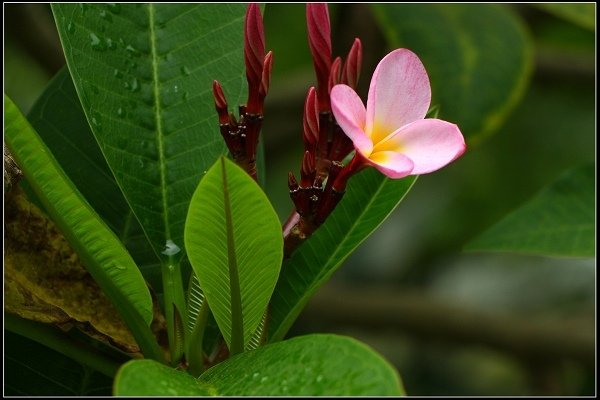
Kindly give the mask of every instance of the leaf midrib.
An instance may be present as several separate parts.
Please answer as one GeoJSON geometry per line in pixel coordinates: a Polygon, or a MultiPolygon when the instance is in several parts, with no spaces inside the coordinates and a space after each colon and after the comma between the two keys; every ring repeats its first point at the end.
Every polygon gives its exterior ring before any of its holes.
{"type": "Polygon", "coordinates": [[[234,228],[231,203],[230,202],[229,186],[224,156],[220,160],[222,171],[223,193],[226,224],[227,244],[230,296],[231,314],[231,322],[230,351],[232,355],[242,352],[244,347],[244,336],[241,291],[234,236],[234,228]]]}
{"type": "Polygon", "coordinates": [[[165,240],[171,239],[168,212],[168,203],[166,193],[167,189],[166,180],[166,176],[164,142],[161,114],[160,95],[158,69],[158,60],[156,43],[155,24],[155,14],[154,3],[148,4],[149,30],[149,35],[151,51],[151,66],[153,78],[154,106],[154,114],[156,125],[156,135],[160,174],[160,182],[164,223],[165,236],[165,240]]]}

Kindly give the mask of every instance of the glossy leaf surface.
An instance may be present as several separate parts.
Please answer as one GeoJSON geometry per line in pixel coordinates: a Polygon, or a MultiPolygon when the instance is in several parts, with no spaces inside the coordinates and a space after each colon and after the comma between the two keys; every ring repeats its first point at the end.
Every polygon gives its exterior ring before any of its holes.
{"type": "Polygon", "coordinates": [[[175,396],[190,395],[245,396],[396,396],[405,395],[398,373],[379,355],[365,345],[351,338],[333,335],[308,335],[292,339],[238,355],[215,366],[196,379],[184,372],[171,369],[149,360],[138,360],[129,362],[122,367],[116,379],[114,394],[119,396],[130,395],[170,395],[175,396]]]}
{"type": "Polygon", "coordinates": [[[190,261],[221,331],[229,346],[240,351],[247,345],[260,322],[278,278],[283,254],[283,241],[279,219],[267,198],[258,185],[240,167],[222,157],[210,169],[202,180],[192,198],[185,229],[185,243],[190,261]]]}
{"type": "Polygon", "coordinates": [[[211,90],[214,78],[221,81],[231,104],[238,104],[243,91],[244,71],[242,39],[245,4],[55,4],[53,9],[70,72],[91,128],[111,169],[158,256],[164,258],[166,263],[177,262],[183,254],[183,237],[183,227],[190,198],[202,175],[220,154],[224,154],[226,149],[219,134],[211,90]]]}

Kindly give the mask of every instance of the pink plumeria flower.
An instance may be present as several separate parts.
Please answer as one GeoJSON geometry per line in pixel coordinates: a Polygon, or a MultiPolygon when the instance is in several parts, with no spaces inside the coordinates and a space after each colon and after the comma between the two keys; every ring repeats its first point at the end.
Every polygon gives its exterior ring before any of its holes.
{"type": "Polygon", "coordinates": [[[419,58],[408,49],[398,49],[391,52],[380,61],[371,80],[366,110],[360,98],[352,88],[342,84],[334,86],[331,92],[331,104],[333,113],[340,127],[352,141],[357,153],[366,164],[373,166],[390,178],[396,178],[433,172],[445,166],[463,154],[466,148],[464,139],[457,125],[438,119],[424,119],[430,106],[431,94],[429,79],[424,67],[419,58]]]}

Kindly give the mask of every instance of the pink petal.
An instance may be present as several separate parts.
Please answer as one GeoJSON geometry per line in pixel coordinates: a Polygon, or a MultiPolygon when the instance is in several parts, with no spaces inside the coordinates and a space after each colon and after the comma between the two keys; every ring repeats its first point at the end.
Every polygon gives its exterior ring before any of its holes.
{"type": "Polygon", "coordinates": [[[368,158],[374,144],[364,130],[366,111],[361,99],[353,89],[346,85],[339,84],[333,87],[330,94],[332,111],[338,124],[349,138],[351,139],[356,149],[368,158]]]}
{"type": "Polygon", "coordinates": [[[413,175],[433,172],[445,166],[463,154],[466,148],[464,139],[457,125],[438,119],[421,119],[403,127],[375,147],[374,152],[385,151],[396,151],[408,156],[414,163],[413,175]]]}
{"type": "Polygon", "coordinates": [[[380,171],[385,175],[393,179],[398,179],[412,174],[414,165],[411,159],[400,153],[392,151],[381,151],[370,154],[371,155],[367,161],[380,171]]]}
{"type": "Polygon", "coordinates": [[[373,75],[368,96],[366,125],[366,129],[375,144],[402,126],[425,117],[431,101],[431,91],[428,76],[424,67],[417,55],[407,49],[398,49],[391,52],[380,61],[373,75]]]}

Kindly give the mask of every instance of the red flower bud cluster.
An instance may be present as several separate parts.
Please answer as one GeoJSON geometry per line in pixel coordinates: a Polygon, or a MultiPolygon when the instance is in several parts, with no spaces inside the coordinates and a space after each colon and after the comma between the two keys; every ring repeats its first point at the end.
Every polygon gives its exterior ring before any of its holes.
{"type": "Polygon", "coordinates": [[[256,169],[256,155],[260,131],[262,126],[264,101],[269,89],[273,58],[272,52],[265,53],[265,43],[263,21],[258,4],[252,3],[247,8],[244,33],[244,56],[248,86],[248,98],[246,104],[239,107],[239,122],[232,113],[229,113],[226,99],[222,88],[218,81],[213,81],[213,93],[216,110],[219,116],[220,132],[235,162],[243,168],[256,180],[257,176],[256,169]]]}
{"type": "MultiPolygon", "coordinates": [[[[362,62],[362,47],[359,39],[355,39],[344,61],[340,56],[332,60],[331,31],[327,3],[308,3],[306,9],[308,39],[317,80],[317,86],[309,88],[304,105],[303,130],[304,151],[300,171],[300,182],[290,171],[288,185],[295,208],[284,227],[285,249],[288,255],[320,226],[331,213],[343,196],[348,178],[362,168],[363,164],[353,161],[344,166],[341,161],[353,150],[353,144],[337,124],[331,110],[330,93],[334,86],[341,83],[356,89],[362,62]]],[[[248,98],[246,104],[239,106],[239,122],[228,109],[228,105],[222,88],[218,81],[213,81],[213,92],[215,107],[219,117],[220,131],[234,160],[256,180],[256,151],[263,118],[264,100],[269,88],[273,57],[272,52],[265,53],[265,42],[263,22],[258,4],[249,4],[246,14],[244,33],[244,56],[248,86],[248,98]]]]}
{"type": "Polygon", "coordinates": [[[341,83],[356,88],[358,81],[362,60],[362,50],[361,41],[356,38],[344,62],[341,57],[337,57],[332,61],[329,14],[327,4],[319,3],[311,3],[306,6],[308,40],[317,79],[317,87],[309,89],[305,102],[303,124],[304,155],[302,160],[300,185],[290,171],[288,183],[290,194],[295,206],[295,211],[284,228],[286,236],[286,253],[288,254],[303,240],[322,224],[341,199],[345,190],[347,179],[353,174],[357,172],[359,167],[357,163],[351,163],[345,167],[341,162],[353,149],[353,144],[337,124],[331,112],[330,99],[330,91],[336,85],[341,83]]]}

